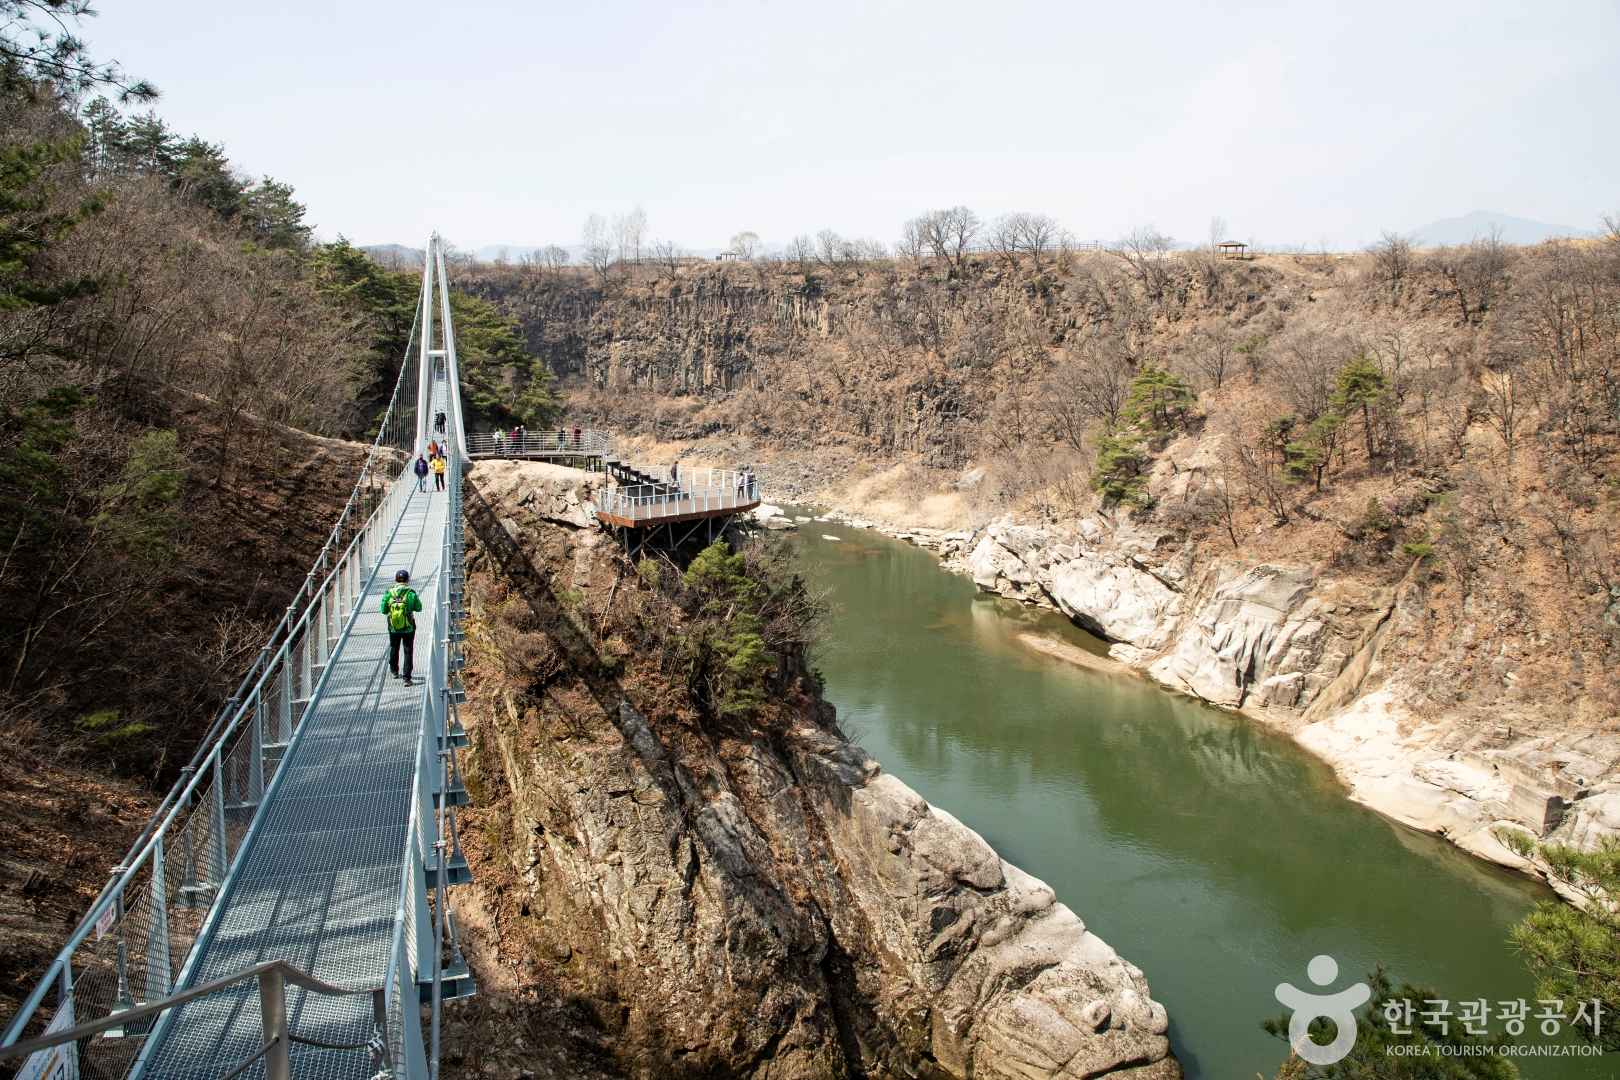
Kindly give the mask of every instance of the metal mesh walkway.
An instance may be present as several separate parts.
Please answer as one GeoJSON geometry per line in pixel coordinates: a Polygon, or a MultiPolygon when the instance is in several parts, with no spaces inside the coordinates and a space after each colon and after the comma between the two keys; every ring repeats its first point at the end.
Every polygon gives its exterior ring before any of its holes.
{"type": "MultiPolygon", "coordinates": [[[[388,629],[379,605],[396,569],[406,568],[429,616],[438,598],[447,495],[429,485],[427,493],[411,493],[373,576],[357,600],[354,613],[262,808],[260,820],[222,897],[212,933],[199,949],[189,981],[194,984],[230,974],[266,960],[285,960],[326,982],[357,987],[380,985],[386,978],[407,834],[427,672],[421,668],[411,689],[389,676],[388,629]]],[[[247,984],[238,992],[201,998],[178,1009],[141,1075],[154,1078],[216,1079],[260,1051],[263,1039],[257,988],[247,984]]],[[[291,1029],[302,1038],[341,1045],[363,1042],[373,1033],[371,1006],[367,999],[323,997],[292,988],[286,1000],[291,1029]]],[[[373,1074],[372,1058],[365,1050],[336,1051],[295,1045],[292,1066],[297,1077],[367,1078],[373,1074]]],[[[416,654],[420,664],[428,651],[432,620],[419,614],[416,654]]],[[[431,397],[435,411],[450,408],[444,381],[436,379],[431,397]]],[[[261,1061],[241,1075],[262,1076],[261,1061]]]]}

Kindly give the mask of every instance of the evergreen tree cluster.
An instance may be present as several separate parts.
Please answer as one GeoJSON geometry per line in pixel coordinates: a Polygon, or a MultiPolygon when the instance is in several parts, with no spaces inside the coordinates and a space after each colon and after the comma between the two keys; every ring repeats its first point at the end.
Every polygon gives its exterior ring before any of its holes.
{"type": "Polygon", "coordinates": [[[82,118],[85,130],[84,164],[92,179],[101,182],[134,175],[159,177],[189,200],[214,212],[222,220],[237,225],[247,237],[264,248],[303,251],[311,244],[312,230],[304,221],[307,209],[295,199],[292,186],[266,176],[254,182],[233,167],[223,146],[195,135],[183,138],[153,111],[128,118],[106,98],[96,97],[83,108],[82,118]]]}
{"type": "Polygon", "coordinates": [[[1183,379],[1165,367],[1149,364],[1142,367],[1132,379],[1118,422],[1100,435],[1097,441],[1093,486],[1106,497],[1132,506],[1143,507],[1149,505],[1146,483],[1152,460],[1152,445],[1185,428],[1191,420],[1196,409],[1197,395],[1183,379]]]}

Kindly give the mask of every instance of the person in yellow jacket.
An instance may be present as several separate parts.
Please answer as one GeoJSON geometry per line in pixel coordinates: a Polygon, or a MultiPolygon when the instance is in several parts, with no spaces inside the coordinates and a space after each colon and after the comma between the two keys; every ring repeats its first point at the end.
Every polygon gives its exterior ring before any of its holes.
{"type": "Polygon", "coordinates": [[[443,455],[434,458],[431,464],[434,475],[436,492],[445,490],[446,459],[443,455]]]}

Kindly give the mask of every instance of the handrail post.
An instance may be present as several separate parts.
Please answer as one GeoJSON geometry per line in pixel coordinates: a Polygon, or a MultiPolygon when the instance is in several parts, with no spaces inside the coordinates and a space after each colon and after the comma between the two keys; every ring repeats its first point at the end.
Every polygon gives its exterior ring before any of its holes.
{"type": "Polygon", "coordinates": [[[281,970],[273,968],[261,972],[258,976],[263,1034],[265,1039],[265,1080],[290,1080],[289,1034],[286,1015],[285,980],[281,970]]]}
{"type": "Polygon", "coordinates": [[[252,718],[248,734],[250,743],[249,750],[247,789],[243,801],[257,804],[263,797],[265,789],[264,751],[265,737],[265,709],[262,689],[256,688],[251,702],[252,718]]]}
{"type": "Polygon", "coordinates": [[[168,922],[167,883],[163,841],[164,833],[160,830],[155,836],[152,850],[150,891],[152,911],[152,918],[148,933],[146,962],[147,966],[145,992],[148,1001],[168,996],[172,988],[172,970],[171,941],[168,922]]]}
{"type": "Polygon", "coordinates": [[[211,804],[212,845],[214,849],[215,862],[210,868],[210,883],[216,886],[222,885],[228,869],[230,855],[225,832],[226,826],[225,801],[225,772],[222,765],[223,755],[216,750],[213,763],[213,776],[211,804]]]}

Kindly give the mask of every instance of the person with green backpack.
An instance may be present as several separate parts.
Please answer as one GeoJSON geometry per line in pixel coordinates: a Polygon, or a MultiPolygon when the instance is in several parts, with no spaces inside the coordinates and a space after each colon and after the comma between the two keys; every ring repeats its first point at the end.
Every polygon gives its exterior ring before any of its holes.
{"type": "Polygon", "coordinates": [[[423,605],[418,595],[409,585],[409,571],[402,569],[395,574],[396,584],[385,592],[381,605],[381,611],[388,621],[389,635],[389,667],[393,677],[401,677],[400,654],[403,649],[403,681],[406,687],[412,686],[415,624],[415,613],[423,610],[423,605]]]}

